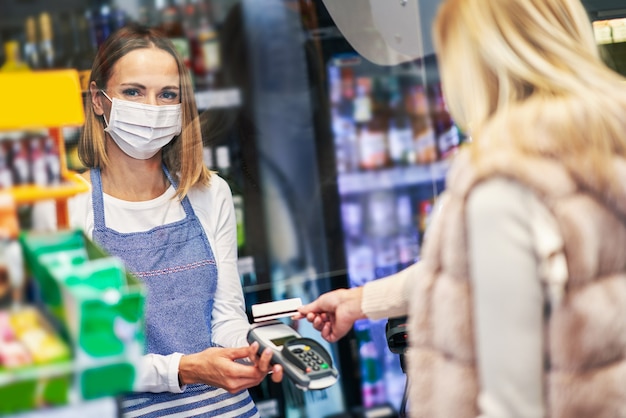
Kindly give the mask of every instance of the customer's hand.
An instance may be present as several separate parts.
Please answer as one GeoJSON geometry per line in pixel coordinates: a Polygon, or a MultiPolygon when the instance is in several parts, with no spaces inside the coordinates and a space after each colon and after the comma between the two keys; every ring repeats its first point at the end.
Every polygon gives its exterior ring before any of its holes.
{"type": "Polygon", "coordinates": [[[350,330],[356,320],[366,318],[361,309],[362,291],[361,287],[349,289],[340,289],[322,294],[319,298],[312,302],[297,309],[299,313],[292,318],[295,319],[301,319],[305,318],[312,324],[315,329],[321,332],[321,336],[326,340],[330,342],[335,342],[347,334],[350,330]]]}
{"type": "Polygon", "coordinates": [[[185,355],[181,358],[179,366],[179,378],[181,385],[196,383],[204,383],[208,385],[222,388],[231,393],[236,393],[240,391],[260,384],[267,375],[271,373],[271,380],[279,383],[283,377],[283,369],[279,364],[271,365],[272,350],[269,348],[265,349],[260,357],[256,355],[260,346],[255,342],[248,347],[232,348],[210,348],[198,353],[185,355]],[[235,360],[250,359],[250,364],[243,364],[235,360]]]}

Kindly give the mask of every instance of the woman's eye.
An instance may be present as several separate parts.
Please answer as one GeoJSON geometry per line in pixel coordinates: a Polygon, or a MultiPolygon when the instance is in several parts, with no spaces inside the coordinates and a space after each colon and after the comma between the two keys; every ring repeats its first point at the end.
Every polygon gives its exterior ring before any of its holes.
{"type": "Polygon", "coordinates": [[[164,92],[162,95],[163,99],[170,101],[176,100],[178,98],[178,94],[175,92],[164,92]]]}
{"type": "Polygon", "coordinates": [[[135,97],[139,96],[139,91],[136,89],[127,89],[123,91],[124,96],[135,97]]]}

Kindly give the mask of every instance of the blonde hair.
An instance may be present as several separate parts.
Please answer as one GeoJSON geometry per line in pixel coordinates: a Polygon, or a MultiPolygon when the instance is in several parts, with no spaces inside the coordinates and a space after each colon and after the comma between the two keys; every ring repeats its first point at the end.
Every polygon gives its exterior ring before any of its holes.
{"type": "Polygon", "coordinates": [[[582,163],[607,181],[611,176],[606,161],[614,155],[626,156],[626,80],[607,67],[600,58],[589,17],[579,0],[447,0],[441,6],[434,25],[434,37],[445,95],[453,118],[472,136],[474,152],[479,153],[491,147],[506,144],[526,153],[560,158],[574,171],[582,163]]]}
{"type": "MultiPolygon", "coordinates": [[[[163,160],[165,165],[178,182],[177,196],[182,199],[193,186],[199,183],[208,185],[211,174],[203,162],[203,147],[199,121],[191,79],[187,68],[171,41],[157,30],[134,25],[129,25],[113,33],[100,48],[93,64],[89,84],[93,81],[99,89],[105,90],[115,64],[118,60],[133,50],[144,48],[159,48],[169,53],[176,61],[180,78],[181,103],[182,107],[182,132],[162,149],[163,160]]],[[[104,118],[95,113],[90,100],[87,100],[85,108],[86,120],[78,148],[79,157],[84,165],[89,168],[106,168],[110,163],[105,147],[104,118]]]]}

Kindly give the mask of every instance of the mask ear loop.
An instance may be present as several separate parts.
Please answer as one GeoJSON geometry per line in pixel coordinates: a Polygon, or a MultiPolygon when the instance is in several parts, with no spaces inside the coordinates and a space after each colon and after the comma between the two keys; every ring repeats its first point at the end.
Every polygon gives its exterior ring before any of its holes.
{"type": "MultiPolygon", "coordinates": [[[[112,103],[113,103],[111,98],[108,96],[104,90],[100,89],[100,92],[112,103]]],[[[107,127],[108,129],[109,123],[107,120],[105,113],[104,114],[104,111],[102,115],[106,125],[106,129],[107,127]]]]}
{"type": "Polygon", "coordinates": [[[103,89],[100,89],[100,91],[112,104],[112,100],[106,93],[103,89]]]}

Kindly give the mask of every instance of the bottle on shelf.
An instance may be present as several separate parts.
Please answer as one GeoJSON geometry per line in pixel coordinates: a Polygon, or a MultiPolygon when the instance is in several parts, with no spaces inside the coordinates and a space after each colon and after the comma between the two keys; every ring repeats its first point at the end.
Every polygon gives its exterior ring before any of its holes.
{"type": "Polygon", "coordinates": [[[403,166],[412,164],[415,160],[415,148],[413,145],[413,138],[409,115],[405,107],[401,89],[399,85],[399,81],[396,77],[392,77],[390,81],[389,108],[390,115],[389,119],[388,138],[389,155],[390,163],[397,166],[403,166]]]}
{"type": "Polygon", "coordinates": [[[354,118],[357,128],[357,133],[359,154],[360,168],[364,170],[375,170],[380,169],[388,165],[387,135],[388,123],[388,113],[384,101],[383,94],[379,80],[375,78],[365,77],[359,77],[357,80],[357,94],[354,105],[354,118]]]}
{"type": "Polygon", "coordinates": [[[0,139],[0,191],[7,189],[13,186],[13,177],[11,161],[11,145],[9,140],[4,139],[0,139]]]}
{"type": "Polygon", "coordinates": [[[342,94],[341,87],[341,69],[336,66],[332,65],[328,67],[327,73],[328,95],[329,102],[332,107],[336,109],[340,102],[342,94]]]}
{"type": "Polygon", "coordinates": [[[100,45],[99,32],[97,28],[98,23],[98,19],[97,12],[91,8],[87,8],[84,12],[84,18],[85,18],[88,30],[88,36],[89,44],[93,46],[93,50],[96,52],[100,45]]]}
{"type": "Polygon", "coordinates": [[[254,261],[254,256],[249,256],[238,257],[237,262],[237,267],[245,296],[246,311],[251,312],[252,305],[258,303],[258,293],[254,291],[250,291],[249,288],[257,284],[257,279],[254,261]]]}
{"type": "Polygon", "coordinates": [[[20,50],[20,45],[18,41],[14,40],[9,40],[4,43],[5,60],[3,64],[0,68],[0,72],[10,72],[31,71],[28,65],[23,59],[20,50]]]}
{"type": "Polygon", "coordinates": [[[353,102],[353,114],[352,116],[359,132],[372,119],[372,100],[371,96],[372,84],[372,79],[369,77],[358,77],[356,80],[355,92],[352,100],[353,102]]]}
{"type": "Polygon", "coordinates": [[[359,160],[358,136],[357,125],[355,121],[355,100],[354,72],[352,68],[336,66],[338,67],[331,67],[329,73],[330,95],[332,106],[332,128],[335,147],[336,169],[339,174],[354,172],[358,171],[360,167],[359,160]]]}
{"type": "Polygon", "coordinates": [[[216,29],[210,5],[205,1],[199,2],[199,9],[196,35],[199,47],[198,52],[199,58],[198,68],[202,68],[202,87],[207,88],[211,88],[214,86],[216,77],[221,68],[221,48],[218,33],[216,29]]]}
{"type": "Polygon", "coordinates": [[[31,169],[28,137],[24,134],[19,132],[15,132],[11,140],[11,166],[13,173],[13,182],[15,186],[28,185],[31,181],[31,169]]]}
{"type": "Polygon", "coordinates": [[[367,223],[368,233],[372,241],[375,255],[375,275],[376,279],[386,277],[398,271],[398,252],[395,238],[397,230],[397,217],[395,191],[391,189],[377,190],[368,194],[367,207],[367,223]]]}
{"type": "Polygon", "coordinates": [[[98,46],[102,45],[112,32],[111,19],[111,9],[109,5],[105,3],[98,8],[93,15],[94,20],[93,21],[96,37],[96,41],[98,46]]]}
{"type": "Polygon", "coordinates": [[[340,67],[339,84],[339,95],[337,104],[337,108],[339,116],[356,122],[354,118],[356,114],[355,107],[355,81],[353,68],[345,66],[347,67],[340,67]]]}
{"type": "Polygon", "coordinates": [[[42,64],[41,68],[46,69],[52,69],[58,67],[59,54],[56,48],[52,18],[49,12],[44,11],[39,14],[39,23],[40,37],[39,48],[42,59],[42,64]]]}
{"type": "Polygon", "coordinates": [[[341,209],[345,248],[349,281],[351,287],[360,286],[375,279],[374,250],[365,229],[363,200],[359,197],[345,198],[341,205],[341,209]]]}
{"type": "Polygon", "coordinates": [[[88,21],[86,17],[83,13],[71,13],[69,17],[71,38],[71,54],[69,54],[66,64],[66,68],[73,68],[78,71],[82,92],[87,91],[87,87],[93,61],[95,57],[96,49],[95,38],[91,35],[88,21]]]}
{"type": "Polygon", "coordinates": [[[28,16],[25,21],[24,34],[25,34],[24,53],[24,59],[31,70],[36,70],[42,67],[41,57],[38,48],[37,23],[34,16],[28,16]]]}
{"type": "Polygon", "coordinates": [[[199,10],[196,3],[188,2],[181,6],[181,11],[182,27],[189,46],[189,66],[193,78],[195,90],[204,90],[205,87],[203,83],[205,74],[204,65],[201,49],[198,36],[198,32],[199,10]]]}
{"type": "Polygon", "coordinates": [[[422,238],[426,232],[426,231],[429,226],[431,219],[432,212],[434,205],[434,199],[425,199],[420,201],[418,205],[419,209],[419,231],[422,238]]]}
{"type": "Polygon", "coordinates": [[[43,143],[43,147],[47,180],[48,185],[56,185],[61,183],[61,160],[59,147],[55,138],[49,135],[44,135],[42,139],[43,143]]]}
{"type": "Polygon", "coordinates": [[[446,159],[455,153],[460,144],[460,134],[450,115],[443,95],[442,85],[438,84],[433,87],[433,113],[432,118],[434,122],[436,139],[439,159],[446,159]]]}
{"type": "Polygon", "coordinates": [[[125,26],[128,22],[128,17],[125,11],[121,8],[115,5],[113,5],[110,10],[110,23],[109,21],[111,33],[125,26]]]}
{"type": "Polygon", "coordinates": [[[338,174],[348,173],[358,171],[359,167],[356,127],[351,117],[341,116],[337,109],[332,109],[333,136],[334,140],[336,167],[338,174]]]}
{"type": "MultiPolygon", "coordinates": [[[[78,172],[82,172],[86,170],[86,168],[78,156],[78,143],[82,130],[81,126],[62,127],[63,138],[64,136],[65,159],[67,168],[72,171],[78,172]]],[[[53,142],[56,149],[56,153],[59,154],[58,146],[56,148],[56,141],[53,142]]],[[[84,91],[84,86],[80,84],[84,91]]],[[[83,78],[81,76],[81,84],[82,82],[83,78]]]]}
{"type": "Polygon", "coordinates": [[[429,164],[437,160],[436,139],[430,115],[428,100],[425,87],[422,85],[418,84],[410,87],[407,97],[407,109],[411,119],[415,152],[415,162],[418,164],[429,164]]]}
{"type": "MultiPolygon", "coordinates": [[[[172,42],[183,59],[186,66],[188,68],[193,80],[194,76],[192,69],[191,54],[191,47],[182,23],[182,17],[179,9],[175,4],[171,3],[161,10],[160,23],[159,27],[163,32],[172,42]]],[[[195,79],[193,81],[195,84],[195,79]]]]}
{"type": "Polygon", "coordinates": [[[374,169],[381,169],[387,167],[389,163],[388,137],[389,121],[388,92],[385,87],[385,79],[382,77],[374,77],[371,95],[372,99],[372,105],[371,118],[367,124],[366,129],[369,135],[368,139],[370,143],[372,153],[372,157],[371,161],[374,169]]]}
{"type": "Polygon", "coordinates": [[[203,161],[205,166],[210,170],[214,170],[215,168],[214,158],[213,153],[213,147],[205,145],[204,147],[203,145],[203,161]]]}
{"type": "Polygon", "coordinates": [[[47,160],[44,147],[45,141],[43,135],[33,134],[24,139],[27,141],[29,149],[29,161],[31,173],[31,179],[33,184],[44,187],[49,185],[48,177],[47,160]]]}
{"type": "Polygon", "coordinates": [[[18,240],[18,234],[16,230],[10,231],[0,227],[0,311],[4,308],[12,308],[15,310],[23,305],[25,294],[26,273],[24,266],[24,259],[21,246],[18,240]]]}
{"type": "Polygon", "coordinates": [[[216,166],[217,170],[220,176],[226,180],[230,187],[235,208],[235,213],[237,224],[237,246],[240,251],[244,248],[246,240],[244,218],[244,199],[241,187],[236,180],[232,169],[230,151],[229,147],[225,145],[222,145],[215,148],[216,166]]]}
{"type": "Polygon", "coordinates": [[[362,403],[365,408],[372,408],[376,406],[383,405],[386,401],[386,397],[384,375],[384,364],[379,353],[376,345],[370,333],[370,324],[365,323],[357,327],[357,338],[359,345],[359,353],[361,361],[361,381],[362,403]]]}
{"type": "Polygon", "coordinates": [[[54,37],[54,48],[56,52],[56,59],[55,68],[73,68],[67,63],[71,59],[74,53],[73,49],[74,47],[72,30],[71,13],[67,12],[58,12],[51,15],[54,37]]]}
{"type": "Polygon", "coordinates": [[[416,213],[411,196],[407,191],[401,192],[397,195],[396,206],[397,214],[398,232],[396,237],[398,252],[398,271],[402,270],[408,267],[418,261],[420,252],[420,240],[416,213]]]}

